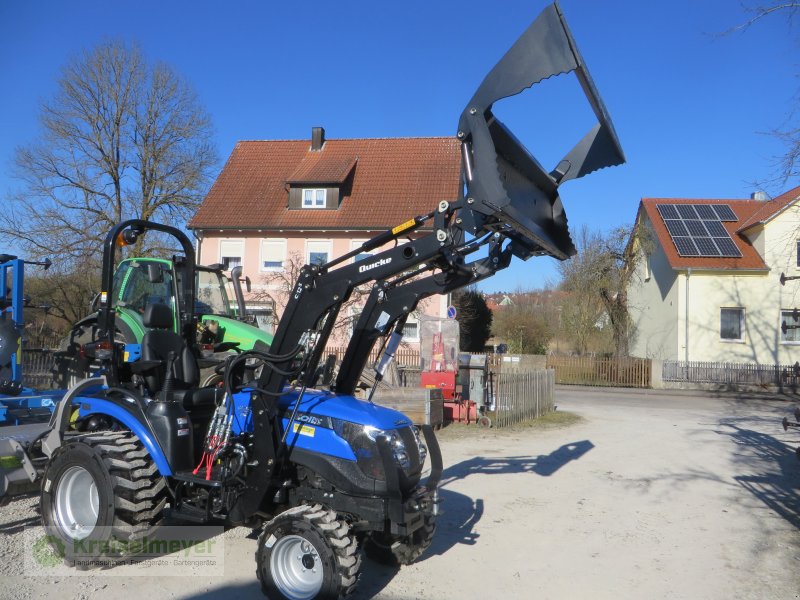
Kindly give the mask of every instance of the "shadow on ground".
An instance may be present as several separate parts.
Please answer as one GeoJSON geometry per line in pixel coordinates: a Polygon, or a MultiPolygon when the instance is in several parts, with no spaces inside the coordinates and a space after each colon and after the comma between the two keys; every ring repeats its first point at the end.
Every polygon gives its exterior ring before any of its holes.
{"type": "MultiPolygon", "coordinates": [[[[547,455],[503,457],[474,457],[451,466],[444,470],[440,492],[442,513],[437,520],[437,530],[431,545],[418,561],[424,561],[432,556],[444,554],[457,545],[476,545],[479,535],[473,530],[484,514],[484,502],[482,498],[475,499],[447,488],[449,484],[473,475],[480,475],[529,473],[546,477],[552,476],[569,463],[580,458],[595,446],[589,441],[583,440],[564,445],[547,455]]],[[[365,558],[361,572],[361,578],[358,588],[349,599],[354,600],[367,600],[380,594],[397,574],[399,569],[381,564],[365,558]]],[[[190,597],[194,600],[209,600],[219,598],[249,600],[263,597],[255,575],[252,583],[233,586],[220,586],[190,597]]],[[[418,595],[414,589],[409,588],[401,599],[386,595],[380,596],[387,600],[401,600],[418,595]]],[[[418,585],[420,594],[425,589],[425,581],[419,581],[410,585],[418,585]]]]}
{"type": "Polygon", "coordinates": [[[503,457],[474,457],[451,466],[444,470],[442,478],[443,485],[473,475],[532,473],[542,476],[551,476],[568,463],[580,458],[595,446],[590,441],[584,440],[563,445],[547,455],[503,457]]]}
{"type": "MultiPolygon", "coordinates": [[[[729,436],[738,447],[734,457],[736,463],[749,473],[735,476],[734,480],[772,511],[795,527],[800,528],[800,465],[793,447],[771,435],[751,427],[762,419],[742,417],[725,419],[719,421],[722,428],[719,433],[729,436]]],[[[777,431],[781,429],[779,422],[770,420],[764,423],[770,425],[777,431]]]]}
{"type": "MultiPolygon", "coordinates": [[[[454,482],[475,475],[521,474],[528,473],[546,477],[553,475],[567,464],[580,458],[595,446],[589,441],[583,440],[563,445],[547,455],[500,457],[474,457],[448,467],[443,471],[440,495],[442,512],[437,521],[437,532],[430,547],[418,561],[423,561],[432,556],[444,554],[456,545],[476,545],[479,536],[473,529],[483,516],[484,500],[480,498],[474,499],[446,487],[454,482]]],[[[358,591],[354,594],[353,599],[373,598],[388,584],[398,571],[367,560],[358,591]]],[[[424,589],[424,581],[419,584],[424,589]]]]}
{"type": "Polygon", "coordinates": [[[41,521],[39,515],[20,519],[0,524],[0,534],[5,535],[11,535],[22,532],[25,528],[40,525],[41,521]]]}

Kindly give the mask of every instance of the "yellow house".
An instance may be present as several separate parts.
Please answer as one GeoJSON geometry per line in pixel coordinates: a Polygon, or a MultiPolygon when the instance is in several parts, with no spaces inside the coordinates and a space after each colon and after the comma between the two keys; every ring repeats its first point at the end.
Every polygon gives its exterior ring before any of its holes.
{"type": "Polygon", "coordinates": [[[781,286],[781,275],[800,276],[800,190],[799,186],[771,200],[762,199],[760,193],[747,200],[643,198],[640,204],[636,221],[636,234],[644,234],[650,243],[639,245],[639,251],[647,254],[638,263],[638,272],[629,289],[629,305],[636,332],[630,351],[637,356],[666,360],[792,364],[800,359],[800,328],[783,331],[781,324],[800,325],[792,313],[800,304],[800,280],[790,280],[781,286]]]}

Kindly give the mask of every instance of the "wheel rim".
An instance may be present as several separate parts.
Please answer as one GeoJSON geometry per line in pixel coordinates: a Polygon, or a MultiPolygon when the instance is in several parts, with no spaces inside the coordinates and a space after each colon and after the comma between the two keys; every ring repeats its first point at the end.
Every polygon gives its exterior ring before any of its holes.
{"type": "Polygon", "coordinates": [[[56,519],[59,526],[68,537],[78,540],[88,537],[96,527],[99,510],[99,500],[97,487],[94,478],[87,470],[79,466],[72,466],[64,472],[58,482],[56,491],[55,506],[56,519]]]}
{"type": "Polygon", "coordinates": [[[272,578],[281,593],[291,600],[309,600],[317,596],[323,585],[324,573],[323,564],[315,547],[305,538],[295,535],[289,535],[280,539],[273,548],[270,561],[270,569],[272,578]]]}

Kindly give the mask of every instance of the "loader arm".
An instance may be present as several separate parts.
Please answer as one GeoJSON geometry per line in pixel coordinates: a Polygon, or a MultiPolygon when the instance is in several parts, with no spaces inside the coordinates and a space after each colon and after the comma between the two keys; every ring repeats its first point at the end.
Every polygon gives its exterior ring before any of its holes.
{"type": "MultiPolygon", "coordinates": [[[[256,512],[275,484],[272,475],[276,465],[285,454],[280,432],[277,398],[283,393],[293,354],[299,346],[308,349],[294,384],[303,391],[310,384],[340,309],[357,286],[373,281],[385,281],[407,272],[455,263],[469,245],[468,235],[478,238],[495,233],[512,240],[511,253],[523,258],[533,255],[547,255],[564,260],[575,253],[558,191],[561,182],[580,177],[596,169],[624,163],[624,157],[611,121],[557,5],[547,7],[485,78],[460,116],[457,137],[461,143],[463,188],[458,198],[442,201],[434,212],[414,218],[373,238],[354,251],[324,265],[306,265],[300,273],[274,335],[271,352],[278,357],[269,368],[263,369],[251,401],[254,418],[254,457],[262,466],[249,474],[245,490],[232,510],[233,520],[243,520],[256,512]],[[517,94],[551,76],[574,72],[599,122],[552,171],[547,171],[491,112],[493,102],[517,94]],[[432,224],[433,231],[374,255],[367,261],[343,264],[360,253],[373,250],[432,224]]],[[[368,356],[361,348],[353,351],[355,360],[346,367],[351,373],[362,369],[368,356]]],[[[348,375],[346,387],[351,385],[352,375],[348,375]]]]}
{"type": "Polygon", "coordinates": [[[377,340],[392,330],[400,332],[410,313],[414,311],[420,301],[433,295],[449,293],[488,278],[509,265],[512,257],[511,246],[501,249],[500,242],[493,240],[488,256],[466,264],[456,264],[447,270],[399,285],[398,281],[382,281],[375,284],[356,323],[353,335],[344,355],[336,381],[335,392],[350,395],[354,393],[360,375],[377,340]]]}

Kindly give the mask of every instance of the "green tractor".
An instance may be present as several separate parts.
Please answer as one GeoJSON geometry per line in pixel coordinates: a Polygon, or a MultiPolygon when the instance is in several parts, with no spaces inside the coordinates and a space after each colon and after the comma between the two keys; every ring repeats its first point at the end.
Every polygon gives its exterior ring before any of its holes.
{"type": "MultiPolygon", "coordinates": [[[[272,335],[256,326],[254,319],[246,314],[240,266],[232,269],[230,278],[224,274],[222,265],[195,266],[195,292],[192,310],[197,318],[197,341],[209,367],[203,374],[209,383],[214,376],[212,367],[229,353],[251,350],[267,351],[272,343],[272,335]],[[230,300],[228,288],[232,287],[236,301],[235,309],[230,300]]],[[[166,304],[173,311],[173,330],[178,334],[182,313],[187,312],[183,292],[183,275],[186,270],[184,256],[175,256],[172,260],[157,258],[129,258],[121,261],[115,271],[111,293],[111,302],[115,312],[115,337],[117,341],[129,344],[139,344],[147,330],[143,322],[143,314],[150,304],[166,304]]],[[[94,310],[91,314],[75,324],[60,345],[55,371],[56,378],[60,385],[68,387],[91,374],[92,363],[84,351],[85,344],[96,342],[99,311],[94,310]]],[[[93,302],[93,310],[107,291],[103,290],[93,302]]],[[[251,289],[249,279],[245,279],[247,290],[251,289]]]]}

